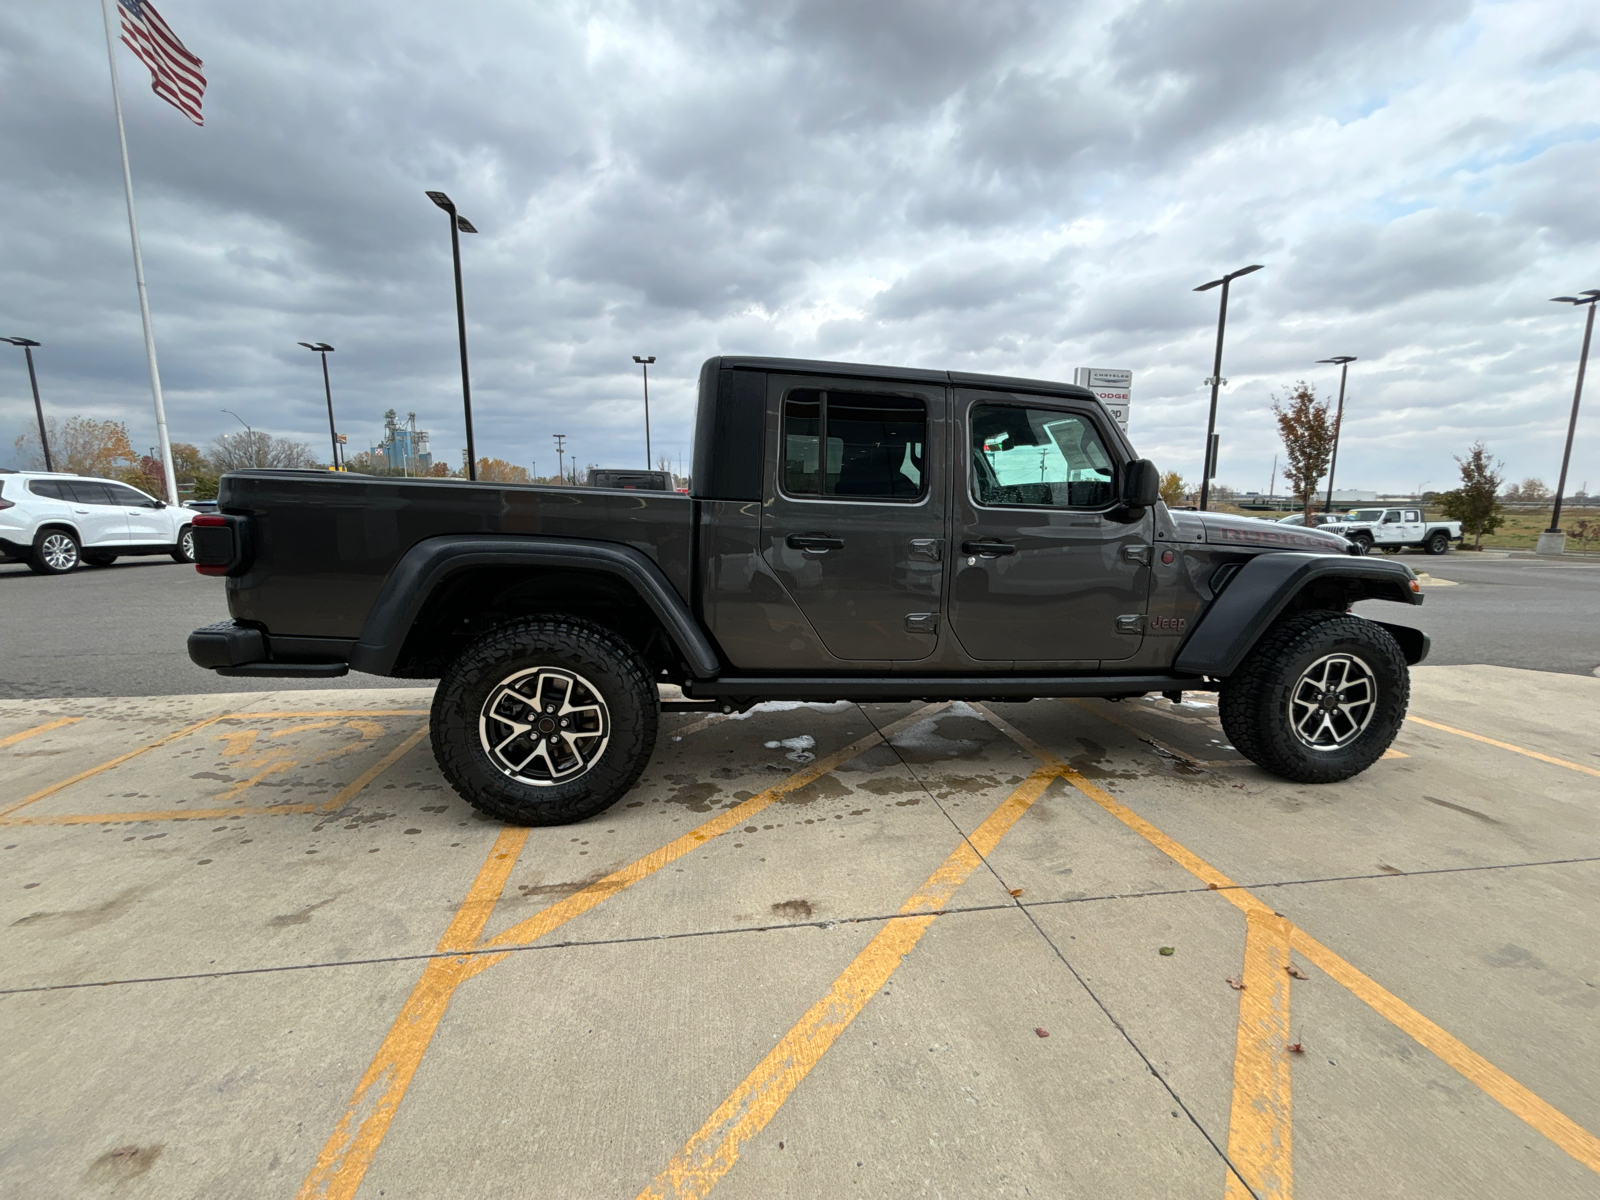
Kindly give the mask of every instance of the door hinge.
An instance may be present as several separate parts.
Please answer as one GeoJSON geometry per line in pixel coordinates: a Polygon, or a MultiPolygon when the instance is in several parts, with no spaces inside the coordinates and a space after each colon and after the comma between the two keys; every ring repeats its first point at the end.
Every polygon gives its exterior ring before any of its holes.
{"type": "Polygon", "coordinates": [[[935,562],[941,561],[942,556],[940,540],[919,538],[910,540],[910,552],[913,557],[920,557],[935,562]]]}
{"type": "Polygon", "coordinates": [[[1138,544],[1130,544],[1124,546],[1123,554],[1128,560],[1146,565],[1150,565],[1151,557],[1151,549],[1148,545],[1138,544]]]}
{"type": "Polygon", "coordinates": [[[1122,615],[1115,618],[1116,632],[1128,634],[1138,634],[1143,632],[1144,614],[1133,614],[1131,615],[1122,615]]]}
{"type": "Polygon", "coordinates": [[[907,632],[918,633],[937,633],[939,617],[936,613],[915,613],[904,616],[904,627],[907,632]]]}

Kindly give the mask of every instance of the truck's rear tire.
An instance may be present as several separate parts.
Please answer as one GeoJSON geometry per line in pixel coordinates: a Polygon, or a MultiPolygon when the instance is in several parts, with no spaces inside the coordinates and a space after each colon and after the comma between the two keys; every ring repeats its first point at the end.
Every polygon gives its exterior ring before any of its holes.
{"type": "Polygon", "coordinates": [[[578,822],[606,810],[634,785],[650,758],[657,735],[660,702],[648,670],[635,651],[615,634],[589,622],[570,618],[531,618],[497,628],[473,643],[445,670],[435,695],[430,721],[432,744],[440,768],[457,793],[480,811],[512,824],[544,826],[578,822]]]}
{"type": "Polygon", "coordinates": [[[1366,769],[1388,749],[1405,718],[1409,697],[1409,674],[1404,654],[1392,635],[1373,622],[1342,613],[1319,611],[1297,614],[1267,630],[1236,673],[1223,682],[1218,702],[1223,728],[1233,746],[1263,769],[1299,783],[1328,783],[1347,779],[1366,769]]]}
{"type": "Polygon", "coordinates": [[[1449,548],[1449,537],[1447,533],[1441,530],[1431,534],[1424,545],[1426,553],[1437,556],[1446,554],[1449,548]]]}

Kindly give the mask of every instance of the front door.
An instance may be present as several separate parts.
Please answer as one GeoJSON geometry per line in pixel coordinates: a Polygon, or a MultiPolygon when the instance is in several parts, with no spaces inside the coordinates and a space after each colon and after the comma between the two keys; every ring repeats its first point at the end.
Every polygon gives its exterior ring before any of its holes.
{"type": "Polygon", "coordinates": [[[769,421],[777,421],[777,471],[766,480],[761,530],[762,555],[832,655],[843,660],[916,661],[936,648],[941,608],[944,528],[942,431],[946,405],[945,388],[933,385],[773,376],[769,377],[769,421]]]}
{"type": "Polygon", "coordinates": [[[1116,500],[1124,464],[1106,448],[1118,444],[1099,426],[1105,417],[1097,406],[1070,400],[960,390],[954,395],[958,437],[965,436],[954,493],[952,627],[961,645],[974,659],[1014,661],[1018,667],[1086,668],[1131,657],[1141,646],[1149,586],[1153,514],[1147,509],[1134,519],[1116,500]]]}
{"type": "Polygon", "coordinates": [[[137,544],[170,544],[175,540],[171,520],[162,503],[139,490],[123,484],[108,482],[104,485],[109,489],[127,518],[130,542],[137,544]]]}

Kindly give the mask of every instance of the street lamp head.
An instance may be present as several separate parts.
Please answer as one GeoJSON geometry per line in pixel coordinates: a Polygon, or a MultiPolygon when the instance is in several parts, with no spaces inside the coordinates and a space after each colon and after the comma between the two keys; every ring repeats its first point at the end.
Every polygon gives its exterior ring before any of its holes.
{"type": "Polygon", "coordinates": [[[653,364],[656,360],[655,356],[643,357],[636,355],[633,356],[633,362],[641,364],[653,364]]]}
{"type": "Polygon", "coordinates": [[[465,233],[476,233],[479,231],[464,217],[457,213],[455,216],[456,225],[459,231],[465,233]]]}
{"type": "Polygon", "coordinates": [[[1254,272],[1264,268],[1262,264],[1254,264],[1227,274],[1193,289],[1197,292],[1203,292],[1219,286],[1232,280],[1254,272]]]}
{"type": "Polygon", "coordinates": [[[1321,360],[1317,360],[1319,364],[1330,364],[1339,365],[1357,361],[1357,356],[1341,356],[1343,355],[1321,360]]]}
{"type": "Polygon", "coordinates": [[[23,337],[0,337],[0,340],[19,347],[38,347],[40,343],[31,339],[23,337]]]}
{"type": "Polygon", "coordinates": [[[453,215],[456,211],[454,204],[448,196],[441,191],[428,190],[425,194],[440,208],[453,215]]]}
{"type": "Polygon", "coordinates": [[[314,344],[301,341],[298,344],[310,350],[317,352],[333,352],[335,348],[325,343],[318,343],[314,344]]]}
{"type": "Polygon", "coordinates": [[[1560,296],[1551,298],[1551,302],[1563,302],[1575,305],[1590,304],[1600,301],[1600,290],[1594,289],[1582,291],[1578,296],[1560,296]]]}

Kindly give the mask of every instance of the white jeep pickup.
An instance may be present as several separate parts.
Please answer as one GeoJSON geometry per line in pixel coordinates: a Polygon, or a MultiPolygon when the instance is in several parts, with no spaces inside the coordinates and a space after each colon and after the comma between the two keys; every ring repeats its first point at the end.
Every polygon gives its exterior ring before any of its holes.
{"type": "Polygon", "coordinates": [[[1415,508],[1362,508],[1348,512],[1338,519],[1320,526],[1320,531],[1337,533],[1356,546],[1360,554],[1367,554],[1375,547],[1391,552],[1403,547],[1416,547],[1434,555],[1444,555],[1452,541],[1461,541],[1463,528],[1458,521],[1425,521],[1422,510],[1415,508]]]}

